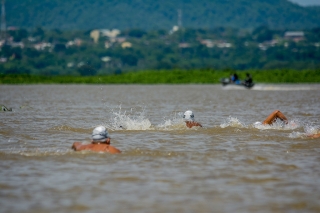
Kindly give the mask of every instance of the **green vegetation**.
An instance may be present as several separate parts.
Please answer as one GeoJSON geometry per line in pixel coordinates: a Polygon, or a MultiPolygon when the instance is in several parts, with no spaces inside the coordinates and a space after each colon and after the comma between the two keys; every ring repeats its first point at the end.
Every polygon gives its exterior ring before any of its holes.
{"type": "Polygon", "coordinates": [[[100,0],[89,1],[85,0],[11,0],[6,2],[6,15],[7,25],[16,27],[10,27],[0,35],[0,84],[59,83],[82,83],[86,84],[125,83],[153,84],[162,83],[218,83],[221,78],[228,77],[235,69],[244,79],[244,72],[250,72],[256,82],[272,83],[320,82],[319,74],[320,66],[320,7],[302,7],[285,0],[235,0],[231,1],[221,0],[178,0],[174,1],[168,0],[159,1],[149,0],[132,1],[100,0]],[[178,14],[181,15],[182,26],[173,28],[178,22],[178,14]]]}
{"type": "MultiPolygon", "coordinates": [[[[227,77],[237,71],[231,70],[223,70],[219,71],[208,69],[202,70],[163,70],[157,71],[153,70],[148,71],[130,72],[122,74],[103,75],[93,76],[50,76],[28,75],[17,75],[15,74],[7,75],[0,74],[0,84],[214,84],[219,83],[221,78],[227,77]]],[[[240,79],[244,79],[246,71],[250,73],[256,83],[320,83],[320,70],[304,70],[300,71],[294,70],[268,70],[264,71],[258,70],[247,70],[245,71],[237,72],[240,79]]]]}
{"type": "Polygon", "coordinates": [[[117,36],[112,37],[105,35],[103,31],[92,31],[98,33],[99,37],[96,42],[90,37],[91,31],[70,31],[48,30],[37,28],[32,30],[18,29],[7,30],[8,41],[0,43],[0,74],[25,74],[47,76],[59,75],[68,76],[88,76],[118,74],[129,72],[148,70],[192,70],[207,69],[222,70],[226,69],[241,70],[259,69],[264,70],[286,69],[299,70],[311,70],[320,69],[320,27],[303,31],[301,36],[290,38],[285,37],[286,30],[273,30],[265,26],[260,26],[251,32],[230,28],[216,28],[211,30],[199,29],[181,29],[174,32],[169,32],[164,30],[146,31],[135,29],[118,32],[117,36]]]}
{"type": "Polygon", "coordinates": [[[244,29],[252,29],[267,23],[273,29],[303,29],[319,27],[320,13],[320,7],[302,7],[290,2],[286,0],[222,0],[163,0],[159,1],[151,0],[141,0],[137,1],[125,0],[20,0],[6,0],[6,17],[8,26],[17,26],[30,29],[40,26],[46,29],[80,30],[101,29],[111,29],[115,28],[121,30],[137,28],[145,30],[166,29],[168,30],[178,23],[178,8],[182,11],[181,21],[183,26],[187,28],[195,28],[212,29],[218,27],[234,27],[244,29]]]}

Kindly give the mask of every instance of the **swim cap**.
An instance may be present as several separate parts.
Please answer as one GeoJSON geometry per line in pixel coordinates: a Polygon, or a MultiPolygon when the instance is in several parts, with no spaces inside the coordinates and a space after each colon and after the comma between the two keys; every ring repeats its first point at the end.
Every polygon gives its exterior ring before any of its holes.
{"type": "Polygon", "coordinates": [[[260,122],[255,122],[254,124],[255,128],[257,126],[261,126],[263,124],[260,122]]]}
{"type": "Polygon", "coordinates": [[[183,116],[184,119],[190,121],[194,121],[194,115],[192,111],[190,110],[189,110],[185,112],[183,116]]]}
{"type": "Polygon", "coordinates": [[[95,128],[94,129],[92,133],[92,137],[93,141],[100,142],[105,142],[106,140],[109,136],[106,128],[102,126],[99,126],[95,128]]]}

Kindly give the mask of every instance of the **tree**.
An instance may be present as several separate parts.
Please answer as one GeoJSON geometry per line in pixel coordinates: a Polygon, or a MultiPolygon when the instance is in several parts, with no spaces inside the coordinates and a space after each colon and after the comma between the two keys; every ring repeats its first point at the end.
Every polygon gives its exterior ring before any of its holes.
{"type": "Polygon", "coordinates": [[[131,54],[125,54],[121,56],[121,59],[122,63],[130,66],[136,66],[138,61],[138,59],[135,55],[131,54]]]}
{"type": "Polygon", "coordinates": [[[59,43],[54,46],[54,51],[57,52],[62,52],[66,50],[66,48],[65,44],[61,44],[59,43]]]}
{"type": "Polygon", "coordinates": [[[82,66],[78,68],[78,71],[80,75],[85,76],[91,76],[96,75],[97,71],[95,68],[89,65],[82,65],[82,66]]]}
{"type": "Polygon", "coordinates": [[[261,26],[257,28],[253,31],[252,35],[254,39],[258,42],[260,42],[272,40],[273,36],[273,31],[271,30],[266,26],[261,26]]]}
{"type": "Polygon", "coordinates": [[[16,30],[10,30],[9,29],[8,34],[13,37],[13,41],[15,42],[19,42],[28,37],[28,31],[24,29],[18,29],[16,30]]]}

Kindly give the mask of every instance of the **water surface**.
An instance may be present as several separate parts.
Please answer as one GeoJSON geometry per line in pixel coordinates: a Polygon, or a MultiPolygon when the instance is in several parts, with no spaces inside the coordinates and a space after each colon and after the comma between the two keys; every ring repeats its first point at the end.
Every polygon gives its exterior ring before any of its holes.
{"type": "Polygon", "coordinates": [[[251,90],[234,87],[223,87],[218,85],[22,85],[0,85],[0,103],[14,110],[0,113],[0,212],[160,212],[289,212],[320,212],[320,139],[311,139],[306,136],[320,130],[320,85],[257,85],[251,90]],[[93,127],[104,124],[109,130],[112,144],[121,150],[123,154],[115,155],[86,152],[73,152],[70,148],[74,141],[89,142],[93,127]],[[289,124],[284,126],[279,122],[272,126],[260,127],[253,126],[254,122],[263,120],[275,109],[281,110],[290,120],[289,124]],[[181,118],[184,111],[191,109],[195,114],[195,118],[205,127],[187,129],[181,118]]]}

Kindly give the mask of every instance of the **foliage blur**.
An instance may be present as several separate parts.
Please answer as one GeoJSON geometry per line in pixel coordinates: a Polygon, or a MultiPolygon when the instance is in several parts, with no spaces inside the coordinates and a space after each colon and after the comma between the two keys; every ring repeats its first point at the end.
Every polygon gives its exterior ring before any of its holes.
{"type": "Polygon", "coordinates": [[[211,29],[219,27],[230,27],[244,29],[252,29],[264,24],[266,24],[273,29],[292,29],[301,30],[306,28],[310,29],[319,26],[320,14],[320,7],[303,7],[286,0],[187,0],[163,0],[159,1],[151,0],[141,0],[137,1],[127,0],[6,0],[6,17],[8,26],[17,26],[24,28],[31,29],[40,26],[46,29],[75,30],[110,29],[118,29],[123,30],[136,28],[147,30],[170,29],[174,25],[178,25],[178,10],[181,10],[181,22],[183,27],[190,28],[198,28],[211,29]]]}
{"type": "Polygon", "coordinates": [[[150,70],[117,74],[93,76],[67,76],[63,75],[51,76],[29,75],[25,74],[0,74],[0,84],[77,84],[213,84],[220,83],[221,79],[229,76],[237,72],[240,79],[244,80],[246,73],[250,73],[252,76],[255,83],[320,83],[320,70],[290,70],[286,69],[268,70],[248,70],[244,71],[226,70],[201,69],[193,70],[183,70],[175,69],[173,70],[150,70]]]}
{"type": "Polygon", "coordinates": [[[0,74],[9,74],[54,75],[85,76],[118,74],[146,70],[171,70],[176,69],[185,70],[206,69],[223,70],[227,69],[238,70],[258,69],[265,70],[283,69],[304,70],[320,70],[320,27],[302,31],[303,36],[298,39],[285,37],[287,30],[273,30],[265,26],[260,26],[251,31],[220,27],[211,30],[201,29],[178,29],[174,31],[156,30],[147,31],[139,29],[124,30],[116,36],[109,37],[100,32],[97,42],[90,36],[91,31],[75,31],[45,30],[39,27],[32,30],[20,29],[7,30],[6,41],[2,43],[0,55],[0,74]]]}

